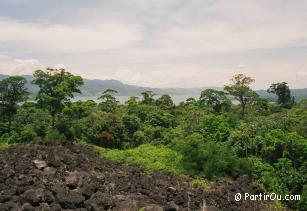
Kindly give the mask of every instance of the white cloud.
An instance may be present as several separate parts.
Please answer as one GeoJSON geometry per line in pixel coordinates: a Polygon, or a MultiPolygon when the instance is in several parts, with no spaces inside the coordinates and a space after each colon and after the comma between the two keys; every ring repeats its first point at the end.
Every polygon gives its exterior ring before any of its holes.
{"type": "Polygon", "coordinates": [[[39,69],[44,67],[45,66],[38,61],[39,60],[33,59],[18,59],[14,58],[4,55],[0,55],[0,74],[19,75],[28,74],[32,74],[34,70],[39,69]]]}
{"type": "Polygon", "coordinates": [[[297,71],[296,74],[298,77],[307,77],[307,71],[297,71]]]}
{"type": "Polygon", "coordinates": [[[62,63],[54,65],[54,68],[57,69],[67,69],[66,65],[64,64],[60,64],[62,63]]]}
{"type": "MultiPolygon", "coordinates": [[[[75,73],[87,78],[112,78],[121,80],[128,83],[157,87],[180,86],[184,87],[203,86],[220,86],[228,82],[230,77],[235,73],[242,72],[256,79],[255,85],[259,88],[266,87],[272,82],[282,80],[288,81],[296,87],[305,87],[306,82],[305,71],[307,67],[306,57],[307,53],[307,5],[306,1],[280,0],[260,0],[256,1],[242,0],[233,1],[225,0],[165,0],[161,1],[153,0],[123,0],[101,1],[96,0],[89,3],[67,1],[61,9],[55,8],[51,0],[45,7],[40,3],[33,5],[32,15],[27,11],[23,11],[26,15],[24,19],[22,14],[0,18],[0,53],[18,57],[38,58],[42,61],[53,64],[62,63],[75,73]],[[36,6],[40,9],[34,12],[36,6]]],[[[5,67],[7,71],[18,72],[18,61],[10,62],[10,68],[5,67]]]]}
{"type": "Polygon", "coordinates": [[[238,68],[241,69],[245,68],[245,66],[241,61],[238,65],[238,68]]]}
{"type": "Polygon", "coordinates": [[[127,23],[115,22],[106,22],[96,23],[96,25],[71,25],[63,24],[41,23],[22,22],[20,21],[4,19],[0,20],[0,43],[4,43],[7,45],[15,46],[16,50],[25,49],[31,52],[39,51],[44,52],[67,53],[83,52],[99,50],[115,49],[127,46],[132,43],[140,39],[140,33],[137,25],[127,23]]]}

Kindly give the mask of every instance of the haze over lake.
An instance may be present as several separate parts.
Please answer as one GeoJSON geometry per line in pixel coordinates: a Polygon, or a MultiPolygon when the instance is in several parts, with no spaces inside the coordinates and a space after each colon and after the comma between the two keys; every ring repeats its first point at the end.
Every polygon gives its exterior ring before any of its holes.
{"type": "MultiPolygon", "coordinates": [[[[191,98],[196,98],[194,99],[198,100],[200,95],[170,95],[172,99],[175,104],[179,104],[180,102],[184,102],[186,99],[191,98]]],[[[100,96],[78,96],[74,98],[73,101],[77,101],[79,100],[83,101],[88,100],[93,100],[98,102],[99,100],[96,99],[100,96]]],[[[126,102],[131,96],[116,96],[117,100],[122,104],[126,102]]],[[[142,96],[135,96],[138,97],[141,101],[142,97],[142,96]]],[[[161,96],[157,95],[153,98],[157,98],[161,96]]]]}

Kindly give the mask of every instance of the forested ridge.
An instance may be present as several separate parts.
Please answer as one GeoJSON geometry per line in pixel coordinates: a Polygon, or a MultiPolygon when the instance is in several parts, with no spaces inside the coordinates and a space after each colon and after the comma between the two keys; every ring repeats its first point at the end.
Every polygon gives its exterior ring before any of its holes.
{"type": "Polygon", "coordinates": [[[0,148],[14,147],[14,144],[55,143],[59,144],[72,143],[86,147],[91,146],[107,159],[140,166],[150,173],[157,171],[169,173],[173,175],[184,175],[193,178],[193,184],[206,189],[222,178],[234,181],[242,176],[247,175],[256,184],[268,193],[301,195],[301,199],[297,201],[273,201],[277,208],[287,207],[294,210],[307,210],[307,103],[307,99],[295,100],[286,81],[274,83],[265,91],[275,96],[276,102],[270,102],[250,88],[255,79],[242,74],[234,75],[222,90],[208,89],[201,91],[199,99],[190,98],[176,106],[170,96],[165,94],[155,98],[155,93],[151,90],[140,92],[141,98],[132,95],[129,100],[123,104],[119,103],[116,98],[117,90],[111,89],[101,90],[101,94],[97,101],[92,100],[72,102],[74,95],[80,94],[84,80],[79,76],[74,75],[62,69],[35,70],[31,83],[39,88],[34,102],[28,100],[30,94],[26,87],[27,81],[23,76],[13,76],[5,78],[0,81],[0,148]],[[234,99],[239,103],[234,105],[230,99],[234,99]]]}

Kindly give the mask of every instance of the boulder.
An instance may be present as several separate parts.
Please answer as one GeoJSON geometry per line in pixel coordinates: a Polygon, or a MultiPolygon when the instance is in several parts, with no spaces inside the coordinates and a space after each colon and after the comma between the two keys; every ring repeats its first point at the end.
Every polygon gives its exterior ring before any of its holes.
{"type": "Polygon", "coordinates": [[[67,172],[67,175],[65,177],[65,182],[66,186],[67,186],[72,189],[75,189],[78,185],[78,176],[76,171],[72,172],[67,172]]]}
{"type": "Polygon", "coordinates": [[[39,205],[40,202],[42,202],[43,196],[43,190],[39,189],[30,189],[26,191],[22,194],[22,201],[26,203],[30,203],[31,205],[35,206],[39,205]]]}
{"type": "Polygon", "coordinates": [[[47,163],[45,161],[39,160],[33,160],[33,162],[35,165],[37,169],[42,170],[43,168],[47,167],[47,163]]]}
{"type": "Polygon", "coordinates": [[[67,209],[74,209],[80,207],[80,206],[83,202],[85,199],[80,192],[74,191],[61,191],[63,192],[59,192],[56,197],[60,204],[62,208],[67,209]]]}

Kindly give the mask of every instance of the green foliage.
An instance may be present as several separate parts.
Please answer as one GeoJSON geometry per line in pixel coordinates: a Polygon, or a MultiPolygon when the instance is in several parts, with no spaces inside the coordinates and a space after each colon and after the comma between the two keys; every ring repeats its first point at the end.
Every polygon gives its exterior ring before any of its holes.
{"type": "Polygon", "coordinates": [[[196,131],[203,135],[206,141],[217,141],[221,142],[226,141],[229,135],[230,131],[230,127],[223,117],[211,114],[203,117],[198,123],[196,131]]]}
{"type": "Polygon", "coordinates": [[[183,156],[183,161],[185,169],[192,174],[197,174],[209,179],[214,179],[218,178],[222,176],[227,176],[236,177],[244,173],[248,173],[248,164],[246,160],[238,158],[231,150],[231,149],[218,143],[211,141],[205,142],[200,134],[193,134],[193,135],[186,137],[186,139],[178,142],[176,148],[183,156]]]}
{"type": "MultiPolygon", "coordinates": [[[[241,74],[234,76],[231,85],[225,86],[225,92],[209,89],[202,91],[199,102],[192,97],[176,106],[169,95],[163,95],[155,100],[153,92],[147,91],[142,93],[143,98],[140,102],[137,97],[131,97],[125,104],[121,104],[115,99],[116,91],[109,88],[103,92],[98,105],[94,100],[71,102],[74,94],[80,92],[79,88],[83,83],[82,78],[71,74],[63,70],[48,69],[44,71],[39,70],[34,73],[35,79],[33,83],[40,87],[36,102],[26,102],[22,105],[23,98],[15,98],[16,102],[10,125],[11,133],[7,130],[8,118],[4,102],[9,99],[0,94],[1,98],[0,117],[0,147],[6,147],[13,143],[26,143],[40,140],[62,142],[67,140],[85,144],[94,144],[103,155],[110,159],[143,166],[150,171],[160,170],[189,175],[197,178],[190,185],[206,188],[209,183],[222,177],[229,177],[234,178],[243,174],[248,174],[268,192],[274,192],[280,194],[301,194],[302,200],[298,202],[285,202],[290,208],[300,210],[306,209],[307,141],[307,101],[303,100],[294,104],[290,110],[281,100],[279,104],[271,103],[257,95],[250,87],[253,79],[241,74]],[[229,95],[239,102],[239,105],[233,104],[228,100],[229,95]],[[240,108],[241,114],[237,112],[240,108]]],[[[287,85],[282,88],[286,93],[282,99],[290,99],[287,93],[287,85]]],[[[21,78],[21,87],[23,83],[21,78]]]]}
{"type": "Polygon", "coordinates": [[[306,160],[307,156],[307,142],[300,136],[295,133],[287,133],[280,130],[272,130],[264,136],[263,142],[263,146],[261,150],[261,157],[265,160],[270,163],[274,163],[280,158],[289,158],[294,162],[295,166],[299,166],[306,160]]]}
{"type": "Polygon", "coordinates": [[[106,89],[98,99],[103,101],[99,103],[99,107],[104,111],[109,112],[113,112],[115,111],[117,107],[119,102],[116,99],[115,94],[119,93],[115,90],[109,89],[106,89]]]}
{"type": "Polygon", "coordinates": [[[122,148],[123,130],[123,124],[121,119],[117,114],[107,113],[98,111],[94,112],[87,117],[83,119],[81,128],[83,137],[91,143],[93,143],[99,146],[113,148],[122,148]]]}
{"type": "Polygon", "coordinates": [[[41,106],[49,111],[52,117],[52,126],[55,127],[55,116],[62,111],[65,103],[70,102],[70,98],[74,98],[74,93],[80,93],[79,86],[83,85],[83,79],[79,76],[75,76],[68,72],[63,69],[55,69],[47,68],[46,72],[41,70],[36,70],[33,75],[36,79],[31,82],[39,87],[39,90],[36,99],[41,106]]]}
{"type": "Polygon", "coordinates": [[[46,135],[44,139],[44,140],[48,142],[59,142],[59,143],[67,141],[66,140],[66,139],[65,135],[60,133],[57,129],[50,128],[46,131],[46,135]]]}
{"type": "Polygon", "coordinates": [[[63,109],[63,112],[64,114],[72,119],[80,119],[85,117],[89,115],[96,106],[97,105],[95,101],[91,100],[86,100],[88,101],[79,101],[67,104],[65,106],[63,109]]]}
{"type": "Polygon", "coordinates": [[[9,145],[8,140],[10,135],[7,133],[6,133],[1,136],[0,137],[0,148],[3,147],[4,149],[4,147],[9,145]]]}
{"type": "Polygon", "coordinates": [[[145,91],[140,94],[144,97],[143,98],[141,102],[144,104],[149,104],[147,105],[153,104],[154,100],[153,96],[156,95],[151,91],[145,91]]]}
{"type": "Polygon", "coordinates": [[[20,140],[19,142],[23,143],[36,141],[37,139],[37,133],[35,131],[35,126],[33,125],[26,125],[23,129],[20,134],[20,140]]]}
{"type": "Polygon", "coordinates": [[[233,76],[231,85],[226,85],[224,88],[224,89],[228,94],[233,96],[237,101],[239,101],[241,109],[241,114],[244,118],[245,113],[246,105],[254,100],[254,99],[257,95],[252,89],[251,91],[250,84],[255,80],[250,77],[248,77],[242,74],[238,74],[234,76],[233,76]]]}
{"type": "Polygon", "coordinates": [[[251,156],[256,155],[256,156],[260,155],[261,150],[264,143],[264,138],[265,134],[275,129],[279,129],[283,131],[289,131],[296,124],[296,120],[289,117],[287,113],[285,114],[275,114],[268,117],[258,117],[254,119],[249,122],[242,122],[235,130],[231,131],[229,138],[229,143],[235,150],[240,156],[246,156],[244,157],[251,156]]]}
{"type": "MultiPolygon", "coordinates": [[[[304,193],[304,188],[303,186],[306,182],[306,174],[302,173],[295,168],[291,160],[284,158],[280,158],[275,164],[271,165],[268,163],[264,162],[260,159],[256,157],[250,157],[249,159],[252,166],[252,177],[258,182],[269,192],[273,192],[277,194],[283,195],[290,194],[295,195],[299,193],[304,193]]],[[[292,207],[295,208],[303,207],[306,202],[303,195],[301,201],[297,203],[294,201],[287,201],[287,204],[292,207]]]]}
{"type": "Polygon", "coordinates": [[[0,108],[3,112],[3,116],[7,116],[8,122],[8,131],[10,134],[11,130],[11,124],[13,116],[15,115],[17,111],[18,103],[25,101],[28,97],[28,93],[29,94],[26,90],[25,83],[26,85],[26,79],[20,76],[13,76],[0,80],[0,108]]]}
{"type": "Polygon", "coordinates": [[[272,84],[268,90],[266,90],[270,93],[276,94],[278,97],[278,105],[279,103],[281,107],[291,109],[294,104],[294,99],[291,95],[291,92],[289,87],[287,83],[285,82],[280,83],[272,84]]]}
{"type": "Polygon", "coordinates": [[[124,116],[123,117],[123,123],[126,130],[129,135],[131,135],[135,133],[140,127],[141,123],[139,118],[133,115],[126,115],[124,116]]]}
{"type": "Polygon", "coordinates": [[[202,90],[199,100],[201,104],[211,107],[215,112],[219,113],[223,110],[229,110],[231,103],[229,99],[227,97],[225,92],[212,89],[207,89],[203,91],[202,90]]]}
{"type": "Polygon", "coordinates": [[[168,95],[163,95],[155,101],[156,105],[163,109],[169,109],[173,107],[174,105],[174,104],[170,96],[168,95]]]}
{"type": "Polygon", "coordinates": [[[6,148],[10,146],[10,144],[8,142],[9,134],[5,133],[7,134],[2,134],[4,135],[0,136],[0,150],[2,148],[6,148]]]}
{"type": "Polygon", "coordinates": [[[251,106],[250,113],[255,113],[255,115],[268,115],[269,113],[269,103],[267,99],[260,97],[255,97],[253,102],[251,102],[251,106]]]}
{"type": "Polygon", "coordinates": [[[102,148],[96,147],[97,150],[101,152],[102,156],[115,161],[122,161],[129,164],[136,164],[144,167],[150,171],[165,171],[170,172],[179,173],[183,171],[181,164],[181,155],[174,151],[164,146],[156,146],[145,144],[133,149],[123,150],[106,150],[102,148]]]}
{"type": "Polygon", "coordinates": [[[200,178],[195,178],[197,179],[193,179],[191,182],[191,185],[194,187],[199,187],[203,189],[209,189],[212,185],[210,181],[200,178]]]}
{"type": "Polygon", "coordinates": [[[297,206],[297,210],[307,210],[307,185],[304,185],[302,194],[301,195],[301,199],[298,203],[297,206]]]}
{"type": "Polygon", "coordinates": [[[159,126],[167,128],[171,126],[171,121],[172,115],[166,112],[165,112],[158,110],[154,110],[147,115],[146,119],[146,123],[147,123],[152,126],[159,126]]]}

